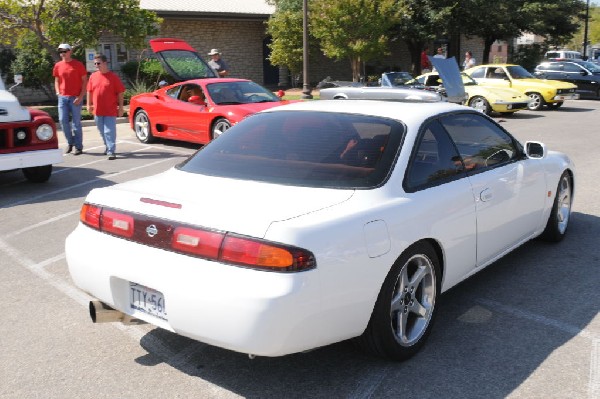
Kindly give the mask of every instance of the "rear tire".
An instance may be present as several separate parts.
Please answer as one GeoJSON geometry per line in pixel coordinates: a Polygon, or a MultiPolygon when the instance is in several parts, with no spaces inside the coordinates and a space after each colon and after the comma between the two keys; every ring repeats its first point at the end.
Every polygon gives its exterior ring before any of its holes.
{"type": "Polygon", "coordinates": [[[134,129],[137,139],[141,142],[147,144],[151,143],[155,141],[152,131],[150,120],[147,114],[144,110],[140,109],[135,113],[134,120],[134,129]]]}
{"type": "Polygon", "coordinates": [[[359,346],[364,350],[374,355],[399,361],[408,359],[418,352],[425,342],[431,331],[437,309],[436,301],[441,289],[441,269],[438,257],[433,247],[424,241],[409,247],[396,261],[389,272],[383,284],[367,327],[363,334],[356,339],[359,346]]]}
{"type": "Polygon", "coordinates": [[[42,183],[48,181],[51,175],[52,171],[52,165],[43,165],[45,166],[31,167],[27,168],[23,168],[22,171],[27,180],[31,182],[38,183],[42,183]]]}
{"type": "Polygon", "coordinates": [[[543,240],[551,242],[559,242],[565,237],[570,219],[572,200],[572,179],[568,172],[564,171],[560,178],[555,196],[553,206],[546,226],[544,231],[540,237],[543,240]]]}
{"type": "Polygon", "coordinates": [[[212,126],[211,132],[212,134],[211,140],[213,140],[217,138],[231,127],[231,124],[227,119],[223,118],[220,118],[216,119],[212,126]]]}

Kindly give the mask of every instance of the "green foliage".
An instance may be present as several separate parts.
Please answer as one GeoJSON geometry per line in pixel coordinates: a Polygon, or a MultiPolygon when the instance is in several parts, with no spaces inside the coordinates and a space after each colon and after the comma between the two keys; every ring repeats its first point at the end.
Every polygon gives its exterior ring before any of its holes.
{"type": "Polygon", "coordinates": [[[151,92],[157,89],[157,85],[153,84],[149,84],[148,82],[144,81],[137,80],[132,82],[129,88],[125,91],[124,96],[125,103],[128,104],[131,98],[132,97],[139,94],[151,92]]]}
{"type": "MultiPolygon", "coordinates": [[[[269,60],[274,65],[284,66],[288,68],[292,74],[297,74],[302,70],[303,60],[303,19],[302,12],[284,11],[278,11],[267,21],[267,33],[272,36],[272,41],[270,45],[271,52],[269,60]]],[[[314,39],[308,48],[315,48],[314,39]]]]}
{"type": "Polygon", "coordinates": [[[155,35],[159,32],[158,25],[161,21],[153,12],[140,9],[138,0],[80,0],[76,2],[69,0],[31,0],[24,2],[20,0],[0,0],[0,42],[13,45],[23,48],[28,35],[34,35],[40,44],[55,60],[59,58],[55,50],[58,43],[67,42],[79,48],[95,47],[104,31],[121,37],[128,48],[143,48],[147,36],[155,35]]]}
{"type": "Polygon", "coordinates": [[[375,59],[383,54],[388,53],[389,30],[399,22],[401,14],[405,11],[396,0],[384,0],[370,2],[362,0],[312,0],[310,8],[310,29],[313,35],[320,41],[321,49],[326,56],[339,60],[349,59],[351,63],[354,81],[358,81],[361,69],[361,63],[375,59]]]}
{"type": "Polygon", "coordinates": [[[51,56],[46,49],[42,48],[36,38],[29,34],[23,38],[23,46],[16,51],[16,56],[11,65],[11,70],[12,74],[23,74],[23,86],[41,89],[51,96],[54,91],[52,84],[54,79],[52,73],[54,62],[51,56]]]}
{"type": "Polygon", "coordinates": [[[130,61],[121,66],[121,71],[129,81],[131,84],[142,83],[149,87],[157,85],[160,80],[166,78],[167,75],[158,59],[142,59],[140,62],[136,61],[130,61]]]}
{"type": "Polygon", "coordinates": [[[544,57],[545,52],[547,51],[547,47],[545,45],[535,44],[531,44],[529,45],[522,45],[517,47],[515,51],[510,58],[509,62],[522,66],[529,71],[533,71],[538,63],[539,64],[544,57]]]}

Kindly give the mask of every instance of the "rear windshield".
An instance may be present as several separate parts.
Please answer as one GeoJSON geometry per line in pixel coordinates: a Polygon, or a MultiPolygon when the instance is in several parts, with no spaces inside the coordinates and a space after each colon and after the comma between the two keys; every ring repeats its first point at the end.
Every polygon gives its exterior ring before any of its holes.
{"type": "Polygon", "coordinates": [[[203,148],[179,167],[183,171],[208,175],[281,184],[325,188],[371,188],[382,184],[388,176],[405,132],[405,126],[396,121],[378,117],[348,114],[307,111],[281,111],[253,115],[235,126],[203,148]]]}

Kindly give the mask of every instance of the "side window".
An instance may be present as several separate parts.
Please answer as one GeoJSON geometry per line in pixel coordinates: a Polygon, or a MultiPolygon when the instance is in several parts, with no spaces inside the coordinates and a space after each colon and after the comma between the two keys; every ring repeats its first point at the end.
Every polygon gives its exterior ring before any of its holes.
{"type": "Polygon", "coordinates": [[[486,68],[482,67],[481,67],[472,72],[471,75],[472,78],[484,78],[485,76],[485,72],[486,68]]]}
{"type": "Polygon", "coordinates": [[[576,64],[569,63],[565,63],[564,66],[564,71],[566,72],[575,73],[579,73],[584,70],[576,64]]]}
{"type": "Polygon", "coordinates": [[[440,121],[452,139],[456,146],[460,155],[464,170],[477,172],[510,162],[517,158],[519,153],[511,136],[493,122],[479,114],[469,113],[455,114],[443,117],[440,121]]]}
{"type": "Polygon", "coordinates": [[[177,99],[178,97],[181,86],[176,86],[172,88],[167,90],[166,93],[168,96],[177,99]]]}
{"type": "Polygon", "coordinates": [[[414,191],[429,186],[442,184],[462,176],[462,166],[460,162],[460,157],[448,135],[441,126],[438,121],[432,121],[426,124],[415,144],[407,170],[404,187],[408,191],[414,191]]]}

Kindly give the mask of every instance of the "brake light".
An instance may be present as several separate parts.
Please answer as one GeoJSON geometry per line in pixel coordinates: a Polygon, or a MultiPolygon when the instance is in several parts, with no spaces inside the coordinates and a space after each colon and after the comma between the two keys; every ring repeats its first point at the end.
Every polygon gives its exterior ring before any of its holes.
{"type": "Polygon", "coordinates": [[[133,217],[127,214],[105,209],[103,209],[101,213],[101,230],[109,233],[129,238],[133,236],[134,228],[134,221],[133,217]]]}
{"type": "Polygon", "coordinates": [[[80,220],[89,227],[114,235],[126,238],[144,245],[216,261],[258,269],[286,272],[294,272],[312,269],[316,267],[316,262],[313,254],[304,249],[223,232],[214,231],[170,221],[160,220],[150,221],[147,216],[140,215],[85,203],[80,211],[80,220]]]}

